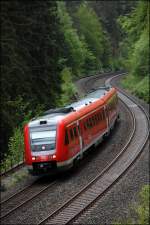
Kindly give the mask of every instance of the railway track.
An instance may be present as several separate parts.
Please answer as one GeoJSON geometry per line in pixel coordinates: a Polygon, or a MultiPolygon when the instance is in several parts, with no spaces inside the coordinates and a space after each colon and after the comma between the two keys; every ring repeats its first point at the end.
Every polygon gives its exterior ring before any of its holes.
{"type": "MultiPolygon", "coordinates": [[[[144,146],[147,141],[148,135],[148,117],[142,108],[136,104],[133,100],[119,90],[119,96],[121,100],[126,106],[131,113],[133,122],[133,130],[127,144],[123,148],[113,161],[94,179],[85,187],[71,198],[55,211],[39,222],[38,224],[71,224],[77,219],[90,207],[99,199],[119,180],[135,161],[141,153],[144,146]]],[[[31,201],[52,186],[56,184],[57,181],[52,181],[52,183],[46,184],[40,183],[42,184],[35,183],[24,189],[7,199],[1,202],[1,220],[5,219],[18,209],[25,205],[30,201],[31,201]]],[[[87,80],[86,86],[90,86],[91,79],[89,79],[89,84],[87,80]]],[[[100,78],[95,77],[95,81],[100,78]]],[[[111,81],[110,78],[106,84],[111,81]]]]}
{"type": "Polygon", "coordinates": [[[7,176],[11,174],[25,166],[24,162],[22,161],[20,162],[12,167],[12,168],[0,174],[1,179],[2,178],[7,176]]]}
{"type": "MultiPolygon", "coordinates": [[[[71,198],[66,202],[58,209],[41,221],[39,224],[72,224],[75,220],[81,216],[83,212],[93,205],[96,200],[99,199],[123,176],[140,155],[148,139],[148,125],[149,123],[148,116],[142,107],[138,105],[130,98],[125,94],[120,91],[119,93],[119,97],[124,103],[132,113],[133,123],[133,130],[131,135],[127,143],[113,161],[95,178],[85,187],[78,193],[71,198]]],[[[109,83],[112,78],[105,83],[109,85],[109,83]]]]}
{"type": "Polygon", "coordinates": [[[31,201],[35,198],[36,198],[42,193],[51,187],[56,184],[57,181],[55,180],[47,184],[47,183],[40,182],[40,179],[39,179],[32,184],[28,186],[11,196],[7,199],[3,200],[1,203],[1,216],[0,218],[1,220],[5,218],[15,211],[19,209],[21,207],[26,204],[30,201],[31,201]]]}

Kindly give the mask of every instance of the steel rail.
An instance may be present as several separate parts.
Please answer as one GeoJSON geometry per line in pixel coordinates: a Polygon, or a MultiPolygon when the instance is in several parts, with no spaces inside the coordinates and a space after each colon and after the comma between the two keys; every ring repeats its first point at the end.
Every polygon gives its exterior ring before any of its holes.
{"type": "MultiPolygon", "coordinates": [[[[138,121],[138,116],[135,114],[139,113],[137,109],[137,104],[131,104],[134,102],[129,100],[126,96],[126,100],[129,105],[125,105],[131,112],[133,120],[133,130],[131,135],[127,143],[113,161],[94,179],[85,187],[79,192],[66,202],[59,208],[39,223],[40,224],[58,224],[56,223],[65,224],[69,224],[73,222],[77,218],[89,207],[98,199],[101,197],[122,177],[136,160],[142,151],[143,148],[147,142],[148,136],[148,129],[147,125],[148,118],[144,111],[139,107],[145,116],[145,120],[144,129],[146,129],[146,133],[144,134],[143,141],[140,147],[135,145],[135,141],[137,141],[135,134],[138,136],[139,129],[137,121],[140,123],[141,120],[138,121]],[[137,147],[136,151],[130,152],[129,149],[135,147],[133,146],[137,147]],[[119,165],[120,172],[117,167],[119,165]],[[136,108],[135,111],[132,109],[136,108]]],[[[124,95],[119,94],[121,99],[125,102],[124,95]]]]}
{"type": "MultiPolygon", "coordinates": [[[[33,183],[34,184],[28,186],[22,190],[17,193],[13,195],[9,198],[5,200],[2,202],[1,203],[1,209],[5,209],[4,210],[4,212],[6,208],[10,208],[11,205],[14,207],[12,208],[6,212],[2,213],[2,210],[1,211],[1,216],[0,218],[1,220],[8,216],[15,211],[32,200],[35,198],[36,198],[42,193],[48,189],[53,186],[57,183],[57,180],[54,180],[53,182],[49,184],[44,186],[42,183],[42,188],[37,185],[37,187],[35,184],[37,181],[33,183]],[[31,194],[31,196],[30,196],[25,200],[20,203],[15,205],[12,200],[13,198],[15,202],[17,202],[17,198],[19,198],[21,197],[20,194],[24,194],[24,192],[26,192],[30,189],[31,189],[31,193],[29,192],[25,194],[31,194]],[[37,193],[35,193],[36,188],[41,190],[38,190],[37,193]]],[[[24,195],[21,196],[24,197],[24,195]]]]}
{"type": "Polygon", "coordinates": [[[22,161],[17,164],[13,166],[11,166],[13,167],[4,172],[0,173],[0,177],[2,178],[7,176],[11,174],[16,171],[25,166],[24,161],[22,161]]]}

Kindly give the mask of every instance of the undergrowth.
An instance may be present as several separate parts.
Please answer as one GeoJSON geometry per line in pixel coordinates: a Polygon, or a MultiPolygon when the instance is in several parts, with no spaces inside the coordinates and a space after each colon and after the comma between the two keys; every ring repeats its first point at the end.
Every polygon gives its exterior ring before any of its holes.
{"type": "Polygon", "coordinates": [[[123,87],[129,90],[133,94],[134,94],[148,103],[150,102],[149,99],[149,77],[147,76],[143,77],[145,78],[141,78],[134,76],[130,75],[126,77],[122,82],[123,87]]]}

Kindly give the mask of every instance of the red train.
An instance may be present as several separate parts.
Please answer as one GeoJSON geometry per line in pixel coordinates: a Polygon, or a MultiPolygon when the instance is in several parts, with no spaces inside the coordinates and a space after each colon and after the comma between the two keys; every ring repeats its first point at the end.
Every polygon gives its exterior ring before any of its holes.
{"type": "Polygon", "coordinates": [[[53,172],[72,167],[76,161],[82,158],[84,152],[92,145],[97,145],[101,141],[104,136],[108,135],[109,131],[113,128],[115,122],[119,116],[118,111],[118,99],[116,90],[113,88],[102,87],[93,92],[89,94],[83,99],[70,105],[63,108],[46,111],[43,116],[38,118],[31,121],[25,126],[24,131],[25,153],[25,161],[28,166],[30,171],[34,174],[39,174],[47,172],[53,173],[53,172]]]}

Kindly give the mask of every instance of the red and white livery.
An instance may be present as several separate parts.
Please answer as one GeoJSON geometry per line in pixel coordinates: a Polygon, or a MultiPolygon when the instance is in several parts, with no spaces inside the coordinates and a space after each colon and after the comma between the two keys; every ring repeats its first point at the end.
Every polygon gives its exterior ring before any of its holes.
{"type": "Polygon", "coordinates": [[[84,152],[92,145],[97,145],[101,141],[103,137],[107,135],[112,127],[113,129],[114,124],[118,117],[118,100],[117,93],[115,88],[108,87],[102,87],[93,92],[89,94],[83,99],[79,101],[60,109],[56,109],[45,112],[43,116],[35,119],[31,121],[25,126],[24,131],[25,153],[25,162],[29,167],[30,171],[34,174],[40,174],[46,172],[54,173],[53,172],[72,167],[74,165],[75,161],[82,158],[84,152]]]}

